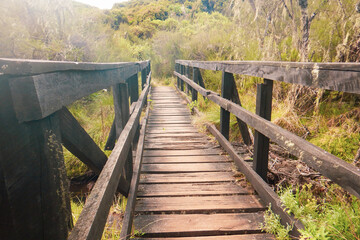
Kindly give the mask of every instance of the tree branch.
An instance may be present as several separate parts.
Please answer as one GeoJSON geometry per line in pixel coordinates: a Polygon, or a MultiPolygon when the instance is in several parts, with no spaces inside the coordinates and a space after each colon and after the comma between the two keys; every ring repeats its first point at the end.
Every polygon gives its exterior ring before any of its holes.
{"type": "Polygon", "coordinates": [[[285,2],[285,0],[282,0],[282,2],[290,18],[293,19],[293,16],[285,2]]]}

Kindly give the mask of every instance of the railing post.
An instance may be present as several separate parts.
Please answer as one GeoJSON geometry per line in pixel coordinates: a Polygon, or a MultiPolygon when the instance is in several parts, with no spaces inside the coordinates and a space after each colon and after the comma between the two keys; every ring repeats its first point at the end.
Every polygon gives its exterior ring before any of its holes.
{"type": "MultiPolygon", "coordinates": [[[[186,72],[185,73],[186,77],[189,78],[190,78],[190,67],[188,66],[186,66],[185,69],[186,72]]],[[[186,83],[186,94],[189,94],[191,86],[186,83]]]]}
{"type": "Polygon", "coordinates": [[[141,89],[144,89],[145,83],[146,85],[147,73],[146,68],[144,68],[141,72],[141,89]]]}
{"type": "Polygon", "coordinates": [[[23,239],[36,240],[51,239],[58,240],[67,238],[72,220],[70,202],[68,191],[69,185],[66,174],[61,143],[60,123],[58,113],[54,113],[40,120],[21,123],[17,119],[13,103],[14,97],[11,93],[9,82],[13,79],[2,78],[0,77],[0,173],[0,239],[23,239]]]}
{"type": "MultiPolygon", "coordinates": [[[[176,64],[175,67],[176,65],[175,69],[177,73],[180,73],[180,66],[177,62],[176,64]]],[[[180,89],[180,79],[181,78],[177,77],[177,88],[180,89]]]]}
{"type": "MultiPolygon", "coordinates": [[[[184,83],[180,78],[180,90],[183,91],[184,91],[184,83]]],[[[185,66],[181,65],[180,66],[181,75],[185,75],[184,74],[185,70],[184,72],[184,67],[185,66]]]]}
{"type": "Polygon", "coordinates": [[[134,75],[128,79],[128,83],[130,98],[130,102],[132,105],[132,103],[137,101],[139,97],[139,93],[138,78],[138,74],[136,74],[134,75]]]}
{"type": "MultiPolygon", "coordinates": [[[[199,84],[199,74],[200,72],[198,68],[193,67],[193,81],[197,84],[199,84]]],[[[193,88],[192,89],[192,100],[193,102],[198,100],[198,95],[197,91],[193,88]]]]}
{"type": "MultiPolygon", "coordinates": [[[[118,139],[128,120],[130,116],[129,105],[129,97],[127,84],[119,83],[121,84],[114,85],[113,90],[115,117],[116,139],[118,139]]],[[[125,179],[129,182],[131,181],[132,173],[132,147],[130,147],[124,169],[125,169],[125,179]]],[[[128,192],[128,189],[123,189],[122,194],[126,196],[127,196],[128,192]]]]}
{"type": "MultiPolygon", "coordinates": [[[[223,72],[222,75],[221,95],[224,98],[230,100],[232,96],[232,83],[231,78],[232,74],[231,73],[223,72]]],[[[230,117],[230,113],[224,109],[222,107],[220,110],[220,131],[226,139],[229,139],[229,133],[230,117]]]]}
{"type": "MultiPolygon", "coordinates": [[[[267,182],[268,163],[269,143],[269,139],[259,132],[255,130],[254,141],[254,148],[253,167],[256,172],[267,182]]],[[[262,117],[267,120],[271,121],[272,101],[273,80],[264,79],[264,84],[257,84],[256,110],[256,114],[262,117]]]]}

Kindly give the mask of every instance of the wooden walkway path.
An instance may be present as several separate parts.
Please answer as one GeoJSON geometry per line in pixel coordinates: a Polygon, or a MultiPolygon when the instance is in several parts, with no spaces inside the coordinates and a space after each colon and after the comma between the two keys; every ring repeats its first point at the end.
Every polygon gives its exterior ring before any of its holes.
{"type": "Polygon", "coordinates": [[[205,239],[272,239],[272,235],[261,233],[260,224],[263,220],[264,207],[257,196],[251,194],[243,188],[235,184],[232,169],[232,163],[225,157],[221,155],[218,147],[211,144],[205,135],[200,133],[192,125],[189,111],[185,103],[179,96],[175,90],[169,87],[155,87],[152,91],[152,107],[148,123],[138,194],[138,198],[136,203],[134,224],[136,230],[140,232],[141,239],[176,239],[180,240],[205,239]]]}

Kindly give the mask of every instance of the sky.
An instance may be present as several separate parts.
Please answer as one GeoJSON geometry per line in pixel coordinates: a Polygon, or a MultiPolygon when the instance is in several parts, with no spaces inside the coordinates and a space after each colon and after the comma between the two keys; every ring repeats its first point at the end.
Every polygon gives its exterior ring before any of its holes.
{"type": "Polygon", "coordinates": [[[111,9],[114,3],[124,2],[128,0],[75,0],[78,2],[84,3],[89,5],[97,7],[101,9],[111,9]]]}

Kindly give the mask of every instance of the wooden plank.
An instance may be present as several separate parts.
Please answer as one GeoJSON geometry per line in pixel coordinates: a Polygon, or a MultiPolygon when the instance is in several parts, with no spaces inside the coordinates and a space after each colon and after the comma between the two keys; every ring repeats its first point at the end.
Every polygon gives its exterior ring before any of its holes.
{"type": "Polygon", "coordinates": [[[52,239],[57,240],[66,239],[71,222],[70,199],[67,191],[69,184],[66,174],[62,150],[59,125],[59,119],[57,113],[42,120],[24,124],[18,122],[14,110],[12,97],[9,85],[9,79],[0,76],[0,166],[1,172],[0,183],[4,188],[0,188],[0,222],[4,222],[10,227],[4,232],[0,231],[0,239],[7,239],[8,234],[13,239],[52,239]]]}
{"type": "Polygon", "coordinates": [[[264,222],[262,213],[242,213],[240,214],[200,214],[168,215],[146,215],[138,216],[135,220],[135,225],[136,229],[141,229],[144,234],[144,237],[191,237],[198,236],[221,235],[232,234],[261,233],[260,223],[264,222]]]}
{"type": "Polygon", "coordinates": [[[189,61],[179,60],[175,63],[205,69],[219,71],[219,70],[231,73],[259,77],[279,81],[302,85],[317,88],[331,90],[341,91],[360,94],[360,67],[358,63],[303,63],[287,62],[245,61],[225,61],[221,62],[207,61],[189,61]]]}
{"type": "Polygon", "coordinates": [[[146,143],[145,148],[147,150],[194,150],[207,149],[212,146],[211,145],[202,143],[193,143],[192,145],[188,144],[178,144],[160,143],[146,143]]]}
{"type": "Polygon", "coordinates": [[[142,163],[143,146],[145,138],[146,125],[149,112],[149,106],[146,111],[145,116],[142,121],[142,125],[139,138],[138,144],[136,150],[134,169],[129,194],[125,211],[123,220],[122,221],[122,227],[120,237],[120,239],[129,239],[133,223],[134,212],[136,199],[138,194],[138,186],[140,178],[140,171],[142,163]]]}
{"type": "Polygon", "coordinates": [[[230,162],[231,160],[219,155],[209,155],[207,156],[175,156],[155,157],[144,157],[143,160],[144,163],[158,163],[156,164],[177,163],[213,163],[230,162]]]}
{"type": "Polygon", "coordinates": [[[202,183],[207,182],[205,183],[220,182],[233,182],[234,180],[233,174],[230,172],[205,172],[203,173],[183,173],[179,174],[175,173],[165,174],[150,174],[142,175],[141,178],[140,182],[144,184],[155,183],[202,183]]]}
{"type": "Polygon", "coordinates": [[[172,164],[155,164],[151,163],[153,164],[143,164],[142,168],[142,172],[145,173],[178,173],[199,172],[230,172],[232,167],[231,163],[216,163],[218,164],[210,163],[194,163],[172,164]]]}
{"type": "Polygon", "coordinates": [[[100,239],[104,228],[117,186],[118,185],[122,169],[125,164],[126,158],[132,142],[140,116],[142,107],[144,106],[149,89],[149,85],[146,86],[140,97],[136,108],[126,125],[119,138],[114,149],[111,154],[93,189],[90,194],[74,228],[70,234],[69,240],[79,240],[86,239],[90,240],[100,239]]]}
{"type": "Polygon", "coordinates": [[[205,135],[197,132],[194,132],[190,133],[186,133],[168,134],[155,134],[157,133],[148,134],[146,135],[146,139],[155,139],[160,138],[167,139],[165,138],[174,139],[179,139],[177,140],[184,139],[189,139],[200,138],[204,138],[207,136],[205,135]]]}
{"type": "MultiPolygon", "coordinates": [[[[268,163],[269,145],[269,138],[268,138],[259,132],[255,130],[254,141],[254,157],[253,166],[255,171],[267,182],[268,163]]],[[[271,122],[272,99],[273,81],[264,79],[264,84],[258,84],[257,87],[256,110],[256,114],[265,119],[271,122]]]]}
{"type": "Polygon", "coordinates": [[[152,128],[147,130],[147,134],[167,134],[174,133],[172,134],[185,133],[191,133],[195,131],[195,129],[191,128],[184,128],[176,129],[166,128],[168,129],[162,128],[152,128]]]}
{"type": "Polygon", "coordinates": [[[151,144],[162,144],[167,143],[168,145],[170,141],[172,145],[194,144],[208,144],[209,142],[207,138],[198,138],[180,139],[176,139],[174,136],[172,139],[168,138],[156,138],[146,139],[146,143],[151,144]]]}
{"type": "Polygon", "coordinates": [[[274,212],[280,216],[280,220],[282,224],[286,226],[288,224],[294,227],[291,232],[291,235],[295,237],[299,237],[300,235],[299,229],[303,229],[304,228],[301,222],[297,220],[295,220],[293,216],[284,211],[282,207],[282,203],[279,197],[273,190],[253,169],[253,168],[240,157],[232,146],[214,126],[208,124],[209,131],[214,135],[221,145],[228,153],[232,158],[239,169],[245,175],[247,179],[252,185],[261,198],[264,203],[268,205],[271,204],[271,208],[274,212]]]}
{"type": "Polygon", "coordinates": [[[187,183],[183,184],[139,184],[138,195],[140,197],[158,197],[163,196],[167,197],[180,196],[204,196],[227,195],[244,195],[248,194],[248,191],[239,186],[234,183],[187,183]]]}
{"type": "Polygon", "coordinates": [[[182,116],[183,115],[175,116],[177,115],[173,116],[168,116],[164,115],[166,116],[158,115],[151,115],[151,117],[149,117],[149,120],[191,120],[191,119],[190,115],[186,115],[182,116]]]}
{"type": "Polygon", "coordinates": [[[171,213],[173,214],[177,213],[186,214],[211,213],[219,213],[254,212],[264,210],[264,208],[257,197],[253,195],[236,195],[232,196],[207,196],[185,197],[166,197],[142,198],[138,199],[135,211],[140,214],[142,213],[153,214],[167,214],[171,213]]]}
{"type": "MultiPolygon", "coordinates": [[[[273,240],[274,238],[272,235],[268,234],[244,234],[242,235],[224,235],[210,236],[200,237],[202,236],[196,237],[181,237],[171,238],[167,237],[166,240],[218,240],[216,239],[223,240],[273,240]]],[[[135,238],[135,240],[142,240],[140,239],[147,240],[162,240],[165,238],[135,238]]]]}
{"type": "Polygon", "coordinates": [[[162,124],[167,125],[184,126],[192,126],[192,121],[190,120],[153,120],[149,121],[149,124],[154,125],[159,125],[161,126],[162,124]]]}
{"type": "Polygon", "coordinates": [[[220,151],[215,149],[209,149],[203,150],[205,149],[201,149],[197,150],[190,150],[186,151],[178,150],[165,150],[167,151],[161,150],[148,150],[144,152],[144,156],[148,157],[149,156],[201,156],[216,155],[220,155],[220,151]]]}

